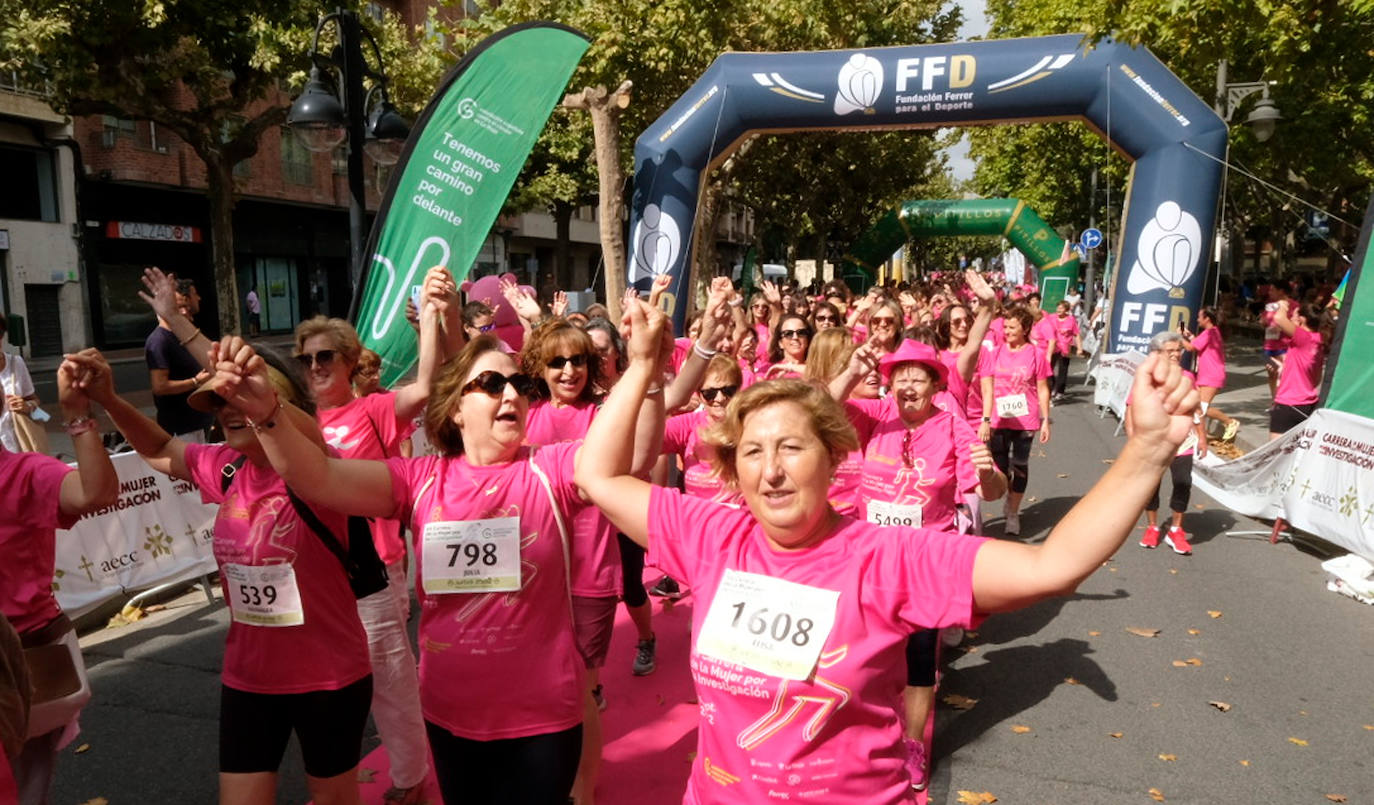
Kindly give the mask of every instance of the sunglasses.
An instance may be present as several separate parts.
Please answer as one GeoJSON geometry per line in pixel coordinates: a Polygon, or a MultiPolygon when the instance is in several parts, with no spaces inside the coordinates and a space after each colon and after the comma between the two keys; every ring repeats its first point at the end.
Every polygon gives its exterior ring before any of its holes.
{"type": "Polygon", "coordinates": [[[486,333],[491,331],[495,329],[495,323],[491,323],[477,327],[478,331],[482,333],[486,333]]]}
{"type": "Polygon", "coordinates": [[[739,390],[739,385],[728,385],[719,387],[705,388],[700,389],[700,393],[704,400],[709,403],[715,402],[717,396],[723,396],[725,400],[730,400],[739,390]]]}
{"type": "Polygon", "coordinates": [[[779,337],[782,339],[802,338],[809,337],[810,333],[810,329],[786,329],[779,331],[779,337]]]}
{"type": "Polygon", "coordinates": [[[875,317],[870,322],[871,326],[876,327],[880,326],[885,327],[896,327],[896,320],[892,317],[875,317]]]}
{"type": "Polygon", "coordinates": [[[303,353],[295,356],[296,359],[304,369],[310,369],[314,366],[327,367],[332,363],[337,354],[335,350],[327,349],[325,350],[320,350],[312,354],[303,353]]]}
{"type": "Polygon", "coordinates": [[[547,367],[555,371],[561,371],[565,365],[570,364],[575,368],[581,368],[587,365],[587,355],[583,354],[569,356],[556,356],[547,360],[547,367]]]}
{"type": "Polygon", "coordinates": [[[815,316],[815,323],[834,323],[838,320],[835,317],[826,315],[827,316],[815,316]]]}
{"type": "Polygon", "coordinates": [[[476,391],[481,391],[491,396],[497,396],[503,393],[507,385],[511,385],[520,396],[530,397],[537,388],[537,381],[522,373],[516,373],[508,376],[494,370],[487,370],[480,373],[460,389],[460,397],[476,391]]]}
{"type": "Polygon", "coordinates": [[[949,321],[951,327],[963,326],[967,326],[971,323],[968,318],[959,317],[961,318],[951,318],[949,321]]]}

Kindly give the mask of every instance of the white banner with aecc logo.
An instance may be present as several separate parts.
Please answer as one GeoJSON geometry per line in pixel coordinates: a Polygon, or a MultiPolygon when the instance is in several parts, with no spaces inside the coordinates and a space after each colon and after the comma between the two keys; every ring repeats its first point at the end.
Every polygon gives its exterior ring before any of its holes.
{"type": "Polygon", "coordinates": [[[175,481],[149,467],[137,454],[131,453],[111,457],[120,483],[120,494],[114,505],[85,516],[72,529],[57,531],[54,592],[65,613],[76,616],[115,596],[161,584],[196,578],[217,569],[212,552],[213,524],[218,506],[201,502],[199,489],[187,481],[175,481]]]}

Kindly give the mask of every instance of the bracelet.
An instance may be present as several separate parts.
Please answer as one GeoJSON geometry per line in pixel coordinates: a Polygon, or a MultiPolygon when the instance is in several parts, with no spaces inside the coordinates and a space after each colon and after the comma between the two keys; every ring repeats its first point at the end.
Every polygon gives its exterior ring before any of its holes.
{"type": "Polygon", "coordinates": [[[649,396],[662,393],[664,389],[663,390],[663,386],[659,386],[647,388],[645,392],[645,396],[649,396]]]}
{"type": "Polygon", "coordinates": [[[699,342],[693,342],[693,352],[708,362],[719,352],[716,350],[707,350],[702,347],[699,342]]]}
{"type": "Polygon", "coordinates": [[[277,424],[275,420],[277,415],[281,410],[283,406],[279,396],[274,407],[262,421],[254,421],[253,419],[245,417],[245,419],[255,433],[260,433],[262,430],[274,428],[277,424]]]}
{"type": "Polygon", "coordinates": [[[97,430],[97,423],[95,419],[88,415],[80,415],[65,422],[63,427],[68,436],[73,438],[85,433],[97,430]]]}
{"type": "Polygon", "coordinates": [[[198,336],[202,334],[201,328],[197,328],[194,333],[184,339],[180,339],[179,343],[181,346],[185,346],[192,341],[198,336]]]}
{"type": "Polygon", "coordinates": [[[741,307],[744,303],[744,299],[741,297],[730,299],[727,304],[737,307],[741,307]]]}

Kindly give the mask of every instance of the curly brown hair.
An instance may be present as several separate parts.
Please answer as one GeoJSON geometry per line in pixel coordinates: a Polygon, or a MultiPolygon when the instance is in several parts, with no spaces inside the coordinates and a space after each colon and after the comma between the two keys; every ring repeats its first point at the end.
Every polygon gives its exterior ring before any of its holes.
{"type": "Polygon", "coordinates": [[[539,380],[539,392],[546,401],[552,395],[543,380],[543,375],[550,359],[561,354],[580,354],[586,356],[587,380],[578,401],[593,402],[597,400],[600,392],[606,385],[601,368],[600,357],[587,332],[561,316],[544,322],[527,337],[517,360],[521,371],[539,380]]]}
{"type": "Polygon", "coordinates": [[[300,355],[306,341],[315,336],[322,335],[330,337],[341,358],[351,367],[356,366],[363,348],[356,330],[349,322],[343,319],[317,315],[298,324],[295,331],[295,353],[300,355]]]}

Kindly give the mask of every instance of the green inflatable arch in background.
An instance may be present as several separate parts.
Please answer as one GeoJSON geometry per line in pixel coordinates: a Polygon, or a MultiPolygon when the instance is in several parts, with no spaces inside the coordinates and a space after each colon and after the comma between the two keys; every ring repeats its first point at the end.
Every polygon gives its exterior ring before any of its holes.
{"type": "Polygon", "coordinates": [[[914,200],[905,202],[882,217],[856,242],[842,260],[842,274],[848,277],[855,268],[876,277],[876,267],[888,259],[895,250],[911,239],[960,236],[1004,236],[1037,267],[1043,309],[1052,311],[1070,287],[1076,287],[1079,277],[1080,262],[1076,252],[1070,252],[1067,261],[1061,261],[1067,243],[1038,214],[1018,198],[965,200],[914,200]]]}

